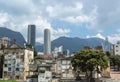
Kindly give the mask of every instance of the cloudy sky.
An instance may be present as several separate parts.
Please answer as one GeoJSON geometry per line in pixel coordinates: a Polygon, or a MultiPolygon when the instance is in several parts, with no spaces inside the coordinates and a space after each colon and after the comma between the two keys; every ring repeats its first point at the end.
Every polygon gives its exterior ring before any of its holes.
{"type": "Polygon", "coordinates": [[[53,40],[61,36],[74,37],[86,38],[95,37],[99,37],[105,39],[103,38],[108,37],[110,42],[114,43],[119,40],[120,40],[120,0],[74,0],[11,0],[0,0],[0,27],[6,27],[11,29],[15,31],[21,32],[26,39],[27,35],[27,30],[28,24],[35,24],[37,29],[36,28],[37,34],[37,41],[42,43],[43,41],[43,31],[45,28],[49,28],[51,30],[52,36],[52,40],[53,40]]]}

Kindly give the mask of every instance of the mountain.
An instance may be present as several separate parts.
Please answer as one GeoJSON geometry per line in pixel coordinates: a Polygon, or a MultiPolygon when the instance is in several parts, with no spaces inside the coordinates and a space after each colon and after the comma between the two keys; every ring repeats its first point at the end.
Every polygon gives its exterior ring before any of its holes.
{"type": "MultiPolygon", "coordinates": [[[[56,47],[58,47],[62,45],[63,46],[63,50],[68,49],[71,51],[69,52],[75,52],[83,49],[85,47],[83,46],[88,46],[92,48],[95,48],[97,46],[101,46],[101,44],[105,42],[105,40],[98,38],[91,38],[83,39],[75,37],[76,38],[66,37],[61,37],[57,39],[56,39],[51,42],[52,50],[56,47]]],[[[43,51],[43,46],[38,46],[36,47],[38,51],[43,51]]]]}
{"type": "Polygon", "coordinates": [[[9,29],[8,28],[0,27],[0,40],[2,37],[6,37],[10,38],[10,40],[11,44],[15,39],[16,41],[19,45],[24,45],[24,43],[26,43],[25,39],[24,38],[20,32],[16,32],[9,29]]]}
{"type": "Polygon", "coordinates": [[[36,46],[40,46],[43,45],[39,42],[36,42],[35,44],[36,46]]]}

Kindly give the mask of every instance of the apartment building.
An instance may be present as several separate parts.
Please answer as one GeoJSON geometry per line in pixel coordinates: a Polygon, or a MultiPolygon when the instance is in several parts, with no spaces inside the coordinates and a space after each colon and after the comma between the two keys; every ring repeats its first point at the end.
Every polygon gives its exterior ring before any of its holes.
{"type": "Polygon", "coordinates": [[[113,54],[116,55],[120,55],[120,42],[118,42],[118,43],[113,45],[113,54]]]}
{"type": "Polygon", "coordinates": [[[71,62],[71,58],[70,57],[66,57],[64,58],[58,58],[56,61],[57,65],[57,69],[56,67],[57,71],[57,74],[61,75],[60,76],[61,81],[63,79],[69,79],[67,80],[71,79],[75,79],[73,69],[71,62]]]}
{"type": "Polygon", "coordinates": [[[29,64],[32,60],[34,57],[33,53],[33,49],[28,48],[26,47],[22,47],[18,45],[18,44],[14,42],[13,44],[6,48],[5,47],[3,54],[4,54],[4,58],[3,71],[3,75],[2,73],[3,79],[10,79],[23,80],[25,81],[26,80],[26,76],[28,75],[29,68],[29,64]]]}
{"type": "Polygon", "coordinates": [[[39,64],[38,71],[38,82],[52,82],[52,76],[51,65],[45,64],[41,64],[40,66],[39,64]]]}

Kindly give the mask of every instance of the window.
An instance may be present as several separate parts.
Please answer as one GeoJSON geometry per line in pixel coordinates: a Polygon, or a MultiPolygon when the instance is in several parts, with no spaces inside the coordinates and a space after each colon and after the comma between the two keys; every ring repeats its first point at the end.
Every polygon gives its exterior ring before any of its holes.
{"type": "Polygon", "coordinates": [[[5,67],[7,67],[7,64],[4,64],[5,67]]]}
{"type": "Polygon", "coordinates": [[[11,71],[11,68],[8,68],[8,71],[11,71]]]}
{"type": "Polygon", "coordinates": [[[46,79],[49,79],[49,77],[46,77],[46,79]]]}
{"type": "Polygon", "coordinates": [[[64,60],[63,59],[62,64],[66,64],[66,61],[64,60]]]}
{"type": "Polygon", "coordinates": [[[19,68],[16,68],[16,71],[19,71],[19,68]]]}

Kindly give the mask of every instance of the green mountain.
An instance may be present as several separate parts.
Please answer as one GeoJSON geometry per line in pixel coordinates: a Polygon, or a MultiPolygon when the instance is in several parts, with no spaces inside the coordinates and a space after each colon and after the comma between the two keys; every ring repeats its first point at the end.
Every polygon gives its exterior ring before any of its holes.
{"type": "Polygon", "coordinates": [[[24,45],[24,43],[26,43],[25,39],[24,38],[20,32],[13,31],[7,28],[1,27],[0,28],[0,40],[2,37],[6,37],[10,38],[10,43],[13,43],[14,41],[14,40],[20,45],[24,45]]]}

